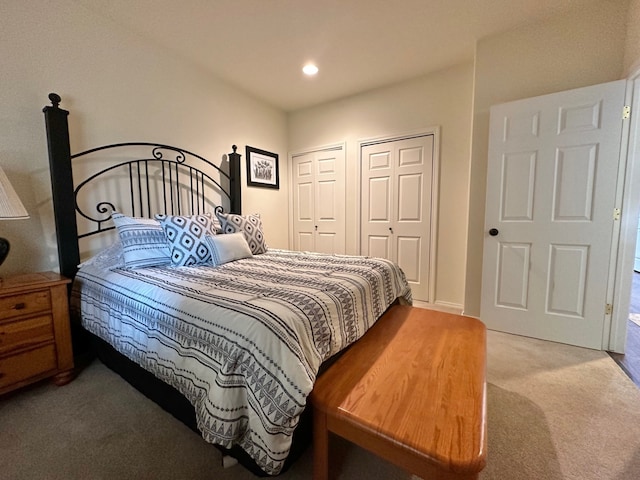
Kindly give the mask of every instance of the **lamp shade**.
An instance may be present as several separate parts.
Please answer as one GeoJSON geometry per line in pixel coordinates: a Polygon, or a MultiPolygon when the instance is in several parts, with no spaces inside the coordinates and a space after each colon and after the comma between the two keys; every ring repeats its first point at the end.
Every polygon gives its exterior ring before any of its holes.
{"type": "Polygon", "coordinates": [[[19,219],[25,219],[30,217],[11,184],[8,178],[0,166],[0,220],[19,219]]]}

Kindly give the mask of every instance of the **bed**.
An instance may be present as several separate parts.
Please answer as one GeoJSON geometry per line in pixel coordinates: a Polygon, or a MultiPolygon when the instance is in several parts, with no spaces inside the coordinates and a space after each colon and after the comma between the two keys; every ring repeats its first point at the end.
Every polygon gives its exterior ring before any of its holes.
{"type": "Polygon", "coordinates": [[[396,302],[411,304],[411,291],[400,268],[387,260],[343,255],[332,256],[267,248],[258,214],[241,214],[240,156],[235,145],[220,166],[188,150],[166,145],[140,142],[105,145],[72,155],[69,146],[68,112],[59,107],[60,97],[50,93],[51,105],[44,108],[52,182],[52,190],[61,274],[74,279],[71,300],[73,317],[79,326],[73,342],[82,344],[84,334],[96,347],[101,359],[130,383],[201,434],[205,440],[228,451],[257,475],[276,475],[286,470],[304,448],[309,430],[307,398],[323,369],[358,339],[396,302]],[[167,247],[158,247],[158,224],[167,247]]]}

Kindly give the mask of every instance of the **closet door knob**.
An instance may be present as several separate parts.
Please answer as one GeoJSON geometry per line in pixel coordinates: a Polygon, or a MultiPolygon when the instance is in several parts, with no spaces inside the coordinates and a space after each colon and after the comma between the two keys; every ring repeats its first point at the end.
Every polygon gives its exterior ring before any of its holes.
{"type": "Polygon", "coordinates": [[[489,231],[489,235],[492,236],[497,236],[499,234],[499,230],[495,228],[491,228],[489,231]]]}

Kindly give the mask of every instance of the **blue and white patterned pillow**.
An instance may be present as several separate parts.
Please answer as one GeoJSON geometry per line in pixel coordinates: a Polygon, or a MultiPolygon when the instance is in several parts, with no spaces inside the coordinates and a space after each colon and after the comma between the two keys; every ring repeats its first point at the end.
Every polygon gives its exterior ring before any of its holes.
{"type": "Polygon", "coordinates": [[[265,241],[261,220],[259,214],[245,215],[245,216],[220,212],[215,212],[221,224],[223,234],[242,232],[251,250],[254,255],[265,253],[268,248],[265,241]]]}
{"type": "Polygon", "coordinates": [[[150,219],[131,217],[120,213],[114,212],[111,217],[116,227],[122,245],[125,267],[130,268],[139,268],[164,265],[169,265],[171,262],[169,246],[166,239],[163,229],[158,221],[150,219]]]}
{"type": "Polygon", "coordinates": [[[160,223],[170,247],[172,264],[176,266],[189,266],[207,264],[211,263],[211,257],[208,246],[205,240],[206,235],[215,235],[216,233],[211,214],[207,214],[183,216],[184,215],[156,215],[155,217],[160,223]]]}
{"type": "Polygon", "coordinates": [[[101,269],[110,270],[117,268],[124,268],[126,267],[121,241],[118,239],[110,246],[100,251],[95,255],[79,264],[78,268],[90,266],[94,266],[101,269]]]}

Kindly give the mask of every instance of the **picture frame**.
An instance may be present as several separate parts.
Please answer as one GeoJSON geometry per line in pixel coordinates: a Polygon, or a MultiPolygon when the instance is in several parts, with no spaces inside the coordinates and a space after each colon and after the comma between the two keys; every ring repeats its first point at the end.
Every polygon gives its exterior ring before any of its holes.
{"type": "Polygon", "coordinates": [[[270,152],[249,146],[246,146],[247,170],[247,185],[257,187],[279,189],[279,157],[277,153],[270,152]]]}

